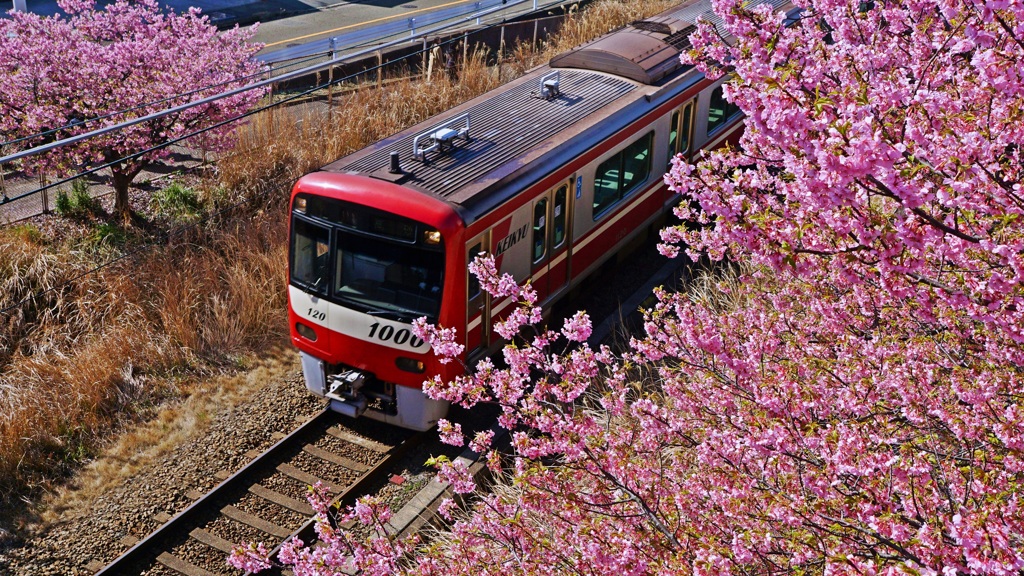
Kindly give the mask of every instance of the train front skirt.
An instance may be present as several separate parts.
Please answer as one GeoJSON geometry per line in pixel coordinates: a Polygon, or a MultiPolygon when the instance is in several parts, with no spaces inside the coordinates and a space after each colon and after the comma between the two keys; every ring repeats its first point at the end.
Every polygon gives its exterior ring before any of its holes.
{"type": "Polygon", "coordinates": [[[329,399],[332,410],[353,418],[362,416],[405,428],[422,431],[432,428],[448,412],[449,402],[429,399],[421,389],[398,385],[386,386],[391,393],[385,395],[363,387],[372,376],[355,369],[347,369],[331,374],[328,365],[321,360],[304,352],[300,352],[303,373],[307,390],[318,396],[329,399]]]}

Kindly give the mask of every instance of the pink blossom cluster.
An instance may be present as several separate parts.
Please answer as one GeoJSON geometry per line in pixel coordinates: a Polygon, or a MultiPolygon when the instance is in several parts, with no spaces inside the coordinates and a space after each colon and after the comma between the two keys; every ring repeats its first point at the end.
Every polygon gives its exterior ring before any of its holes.
{"type": "MultiPolygon", "coordinates": [[[[342,575],[358,572],[372,576],[386,576],[399,572],[402,560],[420,540],[416,537],[393,541],[388,523],[390,511],[381,499],[376,497],[362,497],[347,511],[338,514],[332,507],[329,492],[319,483],[310,489],[308,500],[317,512],[315,525],[319,546],[308,546],[300,539],[291,539],[282,544],[276,559],[278,566],[294,566],[296,574],[310,576],[342,575]],[[371,528],[371,537],[359,539],[350,531],[336,526],[353,520],[371,528]]],[[[237,569],[255,572],[263,571],[276,565],[270,561],[268,552],[263,544],[251,545],[244,547],[236,547],[228,559],[228,564],[237,569]]]]}
{"type": "MultiPolygon", "coordinates": [[[[195,9],[182,14],[167,12],[154,0],[118,1],[97,10],[94,0],[60,0],[59,5],[68,16],[42,16],[28,12],[10,12],[0,25],[0,143],[30,136],[18,145],[21,149],[94,130],[251,83],[261,67],[252,57],[262,45],[248,43],[256,28],[220,31],[195,9]],[[33,136],[53,129],[60,129],[48,136],[33,136]]],[[[23,160],[25,169],[73,173],[83,166],[113,162],[242,113],[262,97],[263,91],[253,90],[23,160]]],[[[139,158],[118,162],[112,167],[115,187],[123,192],[145,164],[170,153],[166,148],[149,152],[139,158]]],[[[220,150],[230,142],[231,128],[222,127],[190,140],[192,145],[211,151],[220,150]]]]}
{"type": "Polygon", "coordinates": [[[426,317],[421,317],[413,320],[413,332],[415,336],[430,344],[435,354],[439,357],[442,364],[446,364],[459,357],[464,349],[464,345],[458,342],[458,333],[452,328],[442,328],[428,323],[426,317]]]}
{"type": "MultiPolygon", "coordinates": [[[[658,290],[658,304],[645,314],[644,330],[619,354],[589,347],[590,319],[578,313],[558,331],[542,326],[529,293],[483,258],[475,266],[487,291],[518,301],[520,313],[508,316],[501,363],[485,360],[466,376],[426,384],[428,394],[465,404],[497,403],[513,449],[509,456],[494,451],[490,434],[470,441],[501,479],[464,512],[445,502],[448,531],[431,546],[362,543],[366,554],[393,552],[391,568],[407,574],[828,574],[1017,575],[1024,572],[1024,330],[1024,244],[1021,147],[1024,129],[1024,3],[1005,1],[809,1],[787,16],[737,0],[713,0],[723,28],[700,23],[686,58],[710,75],[733,74],[726,93],[748,116],[740,148],[709,152],[691,165],[678,158],[666,181],[685,198],[677,213],[687,221],[662,233],[662,251],[729,261],[679,295],[658,290]]],[[[441,475],[463,493],[473,488],[464,465],[442,462],[441,475]]],[[[445,333],[435,348],[458,356],[456,333],[445,333]]],[[[442,432],[453,442],[466,442],[460,428],[444,423],[442,432]]],[[[297,563],[296,574],[313,574],[312,565],[297,563]]]]}
{"type": "Polygon", "coordinates": [[[692,166],[679,161],[667,178],[673,188],[695,202],[714,227],[675,228],[668,242],[686,245],[691,253],[740,256],[777,268],[783,266],[844,285],[881,284],[895,297],[911,299],[928,314],[953,309],[1016,341],[1024,339],[1024,239],[1019,224],[1024,206],[1021,188],[1024,88],[1021,27],[1024,10],[1018,3],[948,0],[901,3],[813,2],[787,28],[783,17],[767,9],[745,10],[736,2],[722,0],[715,5],[736,41],[725,44],[711,24],[704,22],[693,37],[694,49],[683,58],[712,74],[716,69],[707,62],[730,62],[733,76],[726,94],[748,114],[740,148],[714,154],[692,166]]]}

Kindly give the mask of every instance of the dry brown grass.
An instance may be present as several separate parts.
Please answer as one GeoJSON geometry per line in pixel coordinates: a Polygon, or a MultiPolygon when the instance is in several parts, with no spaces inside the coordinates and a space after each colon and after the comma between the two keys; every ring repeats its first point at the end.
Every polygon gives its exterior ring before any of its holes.
{"type": "Polygon", "coordinates": [[[78,277],[95,264],[88,253],[71,248],[45,245],[37,234],[20,227],[0,231],[0,308],[16,307],[0,317],[0,495],[23,494],[27,488],[44,485],[89,455],[113,427],[152,413],[150,407],[166,398],[186,395],[190,389],[182,375],[210,374],[286,335],[286,227],[279,206],[292,182],[300,175],[489,90],[529,70],[552,55],[630,21],[666,9],[668,1],[603,1],[569,19],[561,35],[536,49],[526,46],[510,47],[498,67],[487,67],[485,53],[476,50],[459,68],[456,82],[441,74],[430,80],[390,81],[382,91],[366,85],[348,87],[348,93],[334,98],[335,106],[307,106],[298,124],[295,109],[262,113],[239,131],[238,147],[218,164],[218,181],[205,183],[208,192],[228,190],[228,202],[268,194],[273,200],[256,203],[139,257],[92,274],[78,277]]]}
{"type": "Polygon", "coordinates": [[[485,53],[474,50],[460,68],[458,82],[439,74],[431,80],[405,80],[388,83],[379,91],[373,82],[343,86],[338,91],[344,94],[333,97],[334,105],[330,107],[321,102],[302,107],[302,112],[275,108],[257,116],[239,131],[236,149],[221,159],[219,167],[222,184],[229,189],[261,191],[268,185],[279,188],[306,173],[498,86],[501,82],[495,69],[485,64],[485,53]]]}
{"type": "Polygon", "coordinates": [[[607,0],[590,4],[583,12],[570,7],[570,16],[556,35],[549,41],[544,54],[547,58],[582,44],[624,25],[662,12],[678,4],[678,1],[658,0],[607,0]]]}
{"type": "MultiPolygon", "coordinates": [[[[33,485],[45,485],[48,480],[89,455],[109,429],[148,412],[148,408],[166,397],[189,392],[179,388],[177,375],[183,371],[205,372],[225,366],[285,334],[284,226],[274,217],[262,215],[224,227],[212,226],[148,254],[146,258],[84,277],[36,303],[27,302],[10,317],[3,336],[16,343],[0,375],[0,487],[7,495],[33,485]]],[[[32,289],[56,286],[85,267],[84,263],[61,266],[61,262],[81,261],[73,252],[34,253],[32,247],[20,246],[18,238],[0,237],[0,262],[15,273],[7,281],[14,288],[9,301],[32,289]]]]}
{"type": "Polygon", "coordinates": [[[48,506],[39,518],[45,523],[66,521],[78,511],[91,511],[90,499],[126,483],[149,463],[173,452],[183,443],[200,441],[211,424],[210,416],[236,406],[260,391],[267,381],[286,379],[299,369],[298,356],[278,354],[259,360],[244,373],[218,375],[201,386],[201,393],[192,394],[178,402],[167,403],[155,417],[123,434],[103,450],[103,457],[92,461],[77,475],[73,488],[61,487],[54,498],[48,499],[48,506]]]}
{"type": "Polygon", "coordinates": [[[146,303],[145,314],[175,346],[205,358],[229,358],[255,348],[286,333],[287,325],[281,313],[286,303],[286,279],[283,264],[286,260],[285,226],[276,217],[267,216],[185,238],[163,249],[164,257],[146,267],[136,280],[151,297],[146,303]]]}
{"type": "Polygon", "coordinates": [[[307,106],[300,117],[292,110],[273,109],[258,116],[240,131],[238,145],[219,162],[222,185],[234,190],[264,190],[267,186],[278,187],[289,184],[299,176],[517,78],[559,53],[572,48],[625,24],[663,11],[677,3],[665,0],[616,1],[607,0],[593,4],[582,12],[573,8],[558,34],[536,47],[526,43],[509,47],[502,56],[500,66],[487,66],[488,54],[482,49],[472,50],[464,61],[460,61],[454,79],[439,73],[428,79],[412,79],[386,83],[382,89],[377,89],[375,82],[343,86],[332,99],[334,105],[307,106]]]}

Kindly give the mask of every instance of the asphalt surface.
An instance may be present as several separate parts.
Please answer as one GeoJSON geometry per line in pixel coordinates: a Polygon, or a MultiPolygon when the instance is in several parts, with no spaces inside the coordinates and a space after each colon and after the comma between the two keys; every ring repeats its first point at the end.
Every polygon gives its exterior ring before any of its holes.
{"type": "MultiPolygon", "coordinates": [[[[344,34],[360,28],[386,24],[395,20],[414,17],[431,11],[466,4],[473,4],[476,0],[366,0],[350,1],[328,0],[160,0],[174,11],[184,11],[193,6],[197,7],[222,29],[237,25],[244,26],[259,25],[253,40],[264,44],[264,54],[344,34]]],[[[51,191],[47,194],[31,194],[37,187],[35,179],[11,178],[11,174],[1,174],[0,186],[3,197],[0,201],[0,222],[17,221],[34,216],[47,209],[53,209],[57,191],[51,191]],[[20,197],[12,202],[6,199],[20,197]]],[[[61,13],[56,0],[26,0],[28,11],[51,16],[61,13]]],[[[531,2],[525,2],[520,6],[485,20],[489,22],[529,10],[531,2]]],[[[105,181],[93,182],[92,190],[95,196],[108,191],[105,181]]],[[[0,0],[0,18],[6,17],[12,5],[10,0],[0,0]]],[[[145,174],[139,177],[154,180],[167,174],[161,173],[145,174]]],[[[198,161],[190,157],[184,163],[189,166],[198,161]]],[[[97,0],[101,5],[111,3],[115,0],[97,0]]],[[[170,165],[169,172],[184,166],[170,165]]]]}
{"type": "MultiPolygon", "coordinates": [[[[182,12],[196,6],[222,29],[236,25],[247,26],[259,23],[254,41],[266,44],[265,50],[275,50],[343,33],[354,29],[383,23],[461,4],[471,4],[474,0],[366,0],[350,1],[328,0],[164,0],[160,2],[175,11],[182,12]]],[[[56,0],[26,0],[28,11],[45,15],[62,14],[56,0]]],[[[0,17],[5,17],[12,6],[11,0],[0,0],[0,17]]],[[[113,0],[98,0],[100,5],[109,4],[113,0]]]]}

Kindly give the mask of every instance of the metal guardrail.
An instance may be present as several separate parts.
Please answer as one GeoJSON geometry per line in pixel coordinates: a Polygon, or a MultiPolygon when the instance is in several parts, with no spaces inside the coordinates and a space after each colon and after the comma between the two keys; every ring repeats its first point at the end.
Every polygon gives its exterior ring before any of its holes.
{"type": "Polygon", "coordinates": [[[417,30],[446,21],[475,15],[478,25],[482,17],[526,4],[531,5],[531,10],[535,11],[545,6],[538,6],[538,0],[479,0],[479,1],[443,9],[412,17],[401,19],[327,38],[262,54],[256,58],[269,64],[363,46],[365,44],[408,33],[410,39],[418,36],[417,30]]]}
{"type": "MultiPolygon", "coordinates": [[[[352,46],[347,48],[359,49],[352,53],[342,55],[332,54],[330,61],[314,64],[276,76],[195,100],[97,129],[5,155],[0,158],[0,165],[45,152],[67,145],[177,113],[241,93],[270,86],[275,83],[302,77],[327,69],[331,66],[341,64],[389,46],[395,46],[407,40],[391,40],[371,48],[352,46]]],[[[485,0],[496,2],[497,6],[474,13],[477,18],[504,10],[511,6],[529,3],[537,6],[537,0],[510,0],[501,5],[501,0],[485,0]]],[[[414,38],[424,38],[456,26],[463,22],[456,21],[417,32],[414,38]]],[[[556,0],[536,8],[541,9],[563,4],[566,0],[556,0]]]]}
{"type": "MultiPolygon", "coordinates": [[[[55,194],[47,192],[71,181],[74,177],[61,179],[53,183],[42,177],[37,183],[23,177],[11,182],[3,169],[24,158],[47,152],[56,148],[211,102],[244,91],[273,86],[351,62],[363,57],[406,44],[410,41],[422,40],[424,52],[428,38],[441,34],[467,30],[475,19],[477,28],[487,29],[488,25],[482,19],[494,17],[517,19],[531,13],[538,13],[568,4],[571,0],[494,0],[480,0],[412,18],[407,18],[259,56],[268,65],[263,79],[244,86],[108,126],[22,150],[9,151],[0,147],[0,221],[13,222],[53,209],[55,194]],[[270,59],[292,57],[276,68],[270,59]],[[391,39],[380,35],[392,33],[391,39]],[[394,37],[396,29],[402,38],[394,37]],[[326,47],[328,51],[316,53],[326,47]]],[[[88,169],[75,177],[84,177],[105,169],[109,164],[88,169]]],[[[580,5],[588,0],[575,0],[580,5]]]]}

